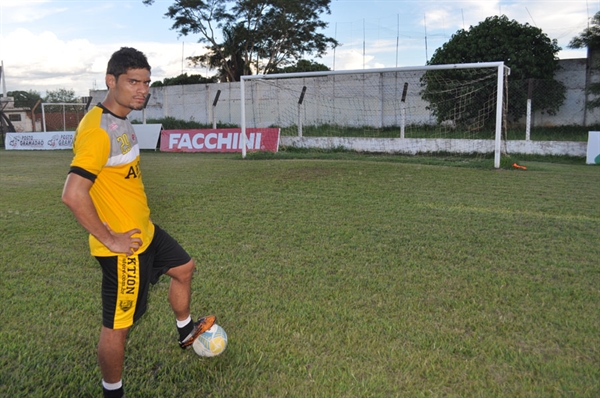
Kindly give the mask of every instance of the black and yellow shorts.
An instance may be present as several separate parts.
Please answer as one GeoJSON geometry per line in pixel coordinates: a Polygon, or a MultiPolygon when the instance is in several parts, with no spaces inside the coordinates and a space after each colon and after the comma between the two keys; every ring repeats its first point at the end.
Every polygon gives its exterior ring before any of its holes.
{"type": "Polygon", "coordinates": [[[102,268],[103,273],[102,286],[103,326],[112,329],[119,329],[131,327],[146,311],[149,285],[157,283],[160,277],[170,269],[188,263],[191,259],[190,255],[181,247],[177,241],[155,224],[155,231],[153,239],[147,250],[142,253],[129,256],[121,255],[109,257],[96,257],[102,268]]]}

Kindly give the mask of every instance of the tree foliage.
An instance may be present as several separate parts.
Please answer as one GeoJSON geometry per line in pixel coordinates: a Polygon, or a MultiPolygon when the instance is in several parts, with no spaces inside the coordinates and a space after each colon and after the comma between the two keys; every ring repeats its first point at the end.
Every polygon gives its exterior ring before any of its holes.
{"type": "Polygon", "coordinates": [[[178,85],[201,84],[212,83],[216,83],[216,78],[210,78],[204,77],[198,74],[187,75],[187,73],[183,73],[176,77],[163,79],[163,81],[157,81],[152,83],[151,87],[157,87],[178,85]]]}
{"type": "Polygon", "coordinates": [[[223,40],[220,44],[207,46],[208,53],[198,56],[188,57],[188,60],[195,65],[202,65],[218,71],[218,79],[223,82],[230,82],[239,81],[242,75],[250,73],[243,58],[241,49],[245,47],[246,43],[241,26],[226,26],[222,28],[223,40]]]}
{"type": "Polygon", "coordinates": [[[300,60],[294,65],[287,66],[283,68],[279,68],[272,73],[288,73],[305,72],[328,71],[331,69],[323,64],[314,61],[308,60],[300,60]]]}
{"type": "MultiPolygon", "coordinates": [[[[42,100],[40,93],[34,90],[27,91],[11,91],[7,92],[7,96],[14,98],[14,106],[18,108],[26,108],[33,109],[37,103],[37,102],[42,100]]],[[[40,111],[39,108],[35,110],[40,111]]]]}
{"type": "MultiPolygon", "coordinates": [[[[286,66],[308,55],[319,57],[326,53],[327,49],[338,45],[337,41],[317,32],[328,25],[318,17],[323,13],[330,13],[330,0],[176,0],[169,8],[165,15],[174,21],[172,28],[184,36],[195,34],[200,35],[199,42],[207,44],[208,54],[190,58],[191,61],[217,69],[223,81],[239,81],[240,76],[254,73],[265,74],[286,66]]],[[[145,5],[153,4],[155,0],[142,0],[145,5]]]]}
{"type": "MultiPolygon", "coordinates": [[[[504,61],[505,65],[510,68],[510,75],[508,79],[508,114],[517,120],[524,115],[526,108],[520,104],[527,102],[527,79],[539,79],[546,80],[546,84],[536,86],[539,88],[544,87],[544,92],[536,92],[532,109],[555,114],[564,101],[566,89],[563,84],[554,80],[554,73],[559,68],[557,54],[560,50],[556,40],[552,40],[538,28],[509,19],[505,15],[489,17],[476,26],[472,26],[467,30],[461,29],[454,34],[449,41],[435,51],[429,63],[433,65],[504,61]]],[[[454,119],[447,101],[447,94],[440,91],[441,87],[437,78],[442,74],[448,80],[459,82],[466,79],[472,79],[465,70],[454,70],[452,71],[428,71],[423,78],[423,98],[431,102],[431,108],[439,121],[454,119]]],[[[488,89],[480,92],[473,97],[463,116],[468,118],[477,112],[484,102],[483,99],[493,95],[489,90],[495,90],[495,85],[490,85],[488,89]]]]}
{"type": "MultiPolygon", "coordinates": [[[[600,49],[600,12],[597,12],[591,20],[590,26],[584,30],[581,34],[575,37],[569,42],[568,47],[575,49],[583,48],[596,49],[594,50],[600,49]]],[[[588,84],[588,93],[596,96],[597,97],[587,102],[588,109],[600,108],[600,82],[593,82],[588,84]]],[[[593,66],[595,70],[600,70],[600,65],[597,61],[593,66]]]]}
{"type": "Polygon", "coordinates": [[[47,90],[46,93],[47,94],[44,98],[44,102],[49,103],[76,103],[81,101],[75,97],[75,91],[72,89],[68,89],[60,88],[55,90],[47,90]]]}
{"type": "Polygon", "coordinates": [[[577,49],[589,47],[595,49],[600,48],[600,12],[598,12],[592,18],[590,22],[590,26],[584,30],[581,34],[575,37],[569,42],[568,47],[570,48],[577,49]]]}

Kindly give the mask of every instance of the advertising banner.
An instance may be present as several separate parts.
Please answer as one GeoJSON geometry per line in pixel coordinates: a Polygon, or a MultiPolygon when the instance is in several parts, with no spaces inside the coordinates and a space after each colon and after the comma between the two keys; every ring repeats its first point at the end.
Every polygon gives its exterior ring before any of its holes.
{"type": "Polygon", "coordinates": [[[45,150],[68,149],[72,148],[74,132],[70,131],[64,132],[20,133],[6,133],[5,138],[5,148],[8,150],[45,150]]]}
{"type": "Polygon", "coordinates": [[[160,133],[162,126],[161,124],[133,124],[134,131],[135,131],[140,149],[151,149],[155,150],[157,149],[160,133]]]}
{"type": "MultiPolygon", "coordinates": [[[[32,132],[6,133],[5,142],[5,148],[8,150],[44,150],[71,149],[75,132],[73,131],[66,131],[58,132],[32,132]]],[[[162,125],[160,124],[134,124],[132,125],[137,136],[140,149],[156,149],[162,125]]]]}
{"type": "MultiPolygon", "coordinates": [[[[242,140],[241,129],[211,129],[177,130],[162,130],[160,150],[164,152],[242,152],[242,140]]],[[[280,128],[250,128],[246,130],[246,143],[247,151],[263,151],[278,152],[280,128]]]]}
{"type": "Polygon", "coordinates": [[[586,164],[600,164],[600,131],[590,131],[588,137],[586,164]]]}

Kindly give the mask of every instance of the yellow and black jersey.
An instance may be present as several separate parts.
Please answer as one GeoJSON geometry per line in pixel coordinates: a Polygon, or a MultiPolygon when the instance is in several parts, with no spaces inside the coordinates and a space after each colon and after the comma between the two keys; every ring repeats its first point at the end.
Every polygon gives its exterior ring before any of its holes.
{"type": "MultiPolygon", "coordinates": [[[[135,228],[140,229],[143,245],[139,250],[140,254],[146,249],[152,240],[154,232],[154,226],[150,220],[150,213],[144,188],[140,166],[140,150],[135,132],[129,120],[114,115],[99,103],[86,114],[76,130],[73,146],[74,155],[70,171],[90,180],[93,182],[90,194],[100,219],[116,232],[125,232],[135,228]]],[[[95,256],[115,256],[112,252],[94,237],[90,234],[90,244],[91,254],[95,256]]]]}

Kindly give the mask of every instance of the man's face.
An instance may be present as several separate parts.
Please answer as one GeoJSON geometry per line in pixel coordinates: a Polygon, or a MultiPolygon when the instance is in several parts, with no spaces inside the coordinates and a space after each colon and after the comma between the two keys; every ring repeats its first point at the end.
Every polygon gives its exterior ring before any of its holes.
{"type": "Polygon", "coordinates": [[[111,112],[124,117],[128,115],[131,110],[142,110],[149,91],[150,77],[150,71],[146,69],[129,69],[126,73],[119,76],[118,79],[111,75],[107,75],[106,82],[109,88],[112,99],[111,106],[111,112]]]}

